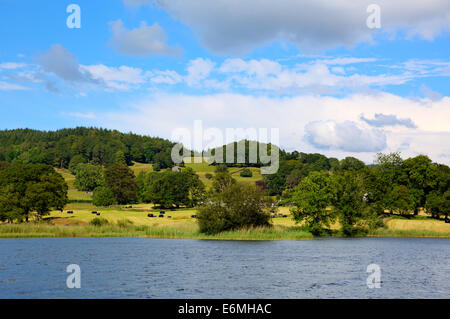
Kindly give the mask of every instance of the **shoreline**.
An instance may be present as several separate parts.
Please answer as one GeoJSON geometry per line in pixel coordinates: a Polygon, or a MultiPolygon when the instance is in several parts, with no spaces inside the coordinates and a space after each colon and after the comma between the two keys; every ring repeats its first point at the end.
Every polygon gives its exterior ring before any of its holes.
{"type": "Polygon", "coordinates": [[[381,230],[370,233],[364,236],[346,237],[338,234],[329,236],[315,237],[305,231],[276,229],[256,229],[231,231],[212,235],[193,233],[185,233],[181,230],[161,228],[123,228],[119,227],[113,228],[109,226],[104,227],[82,226],[60,226],[38,225],[0,225],[0,239],[39,238],[107,238],[118,237],[160,239],[186,239],[209,240],[242,241],[278,241],[291,240],[295,241],[302,240],[339,239],[343,239],[352,238],[356,239],[367,238],[419,238],[450,239],[450,234],[447,233],[417,234],[418,231],[381,230]]]}

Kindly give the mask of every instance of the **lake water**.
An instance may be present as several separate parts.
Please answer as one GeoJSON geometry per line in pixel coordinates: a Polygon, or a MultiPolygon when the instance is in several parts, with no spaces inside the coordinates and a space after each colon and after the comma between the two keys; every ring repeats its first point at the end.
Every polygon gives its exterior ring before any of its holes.
{"type": "Polygon", "coordinates": [[[174,239],[120,238],[50,238],[46,239],[0,239],[0,298],[450,298],[450,239],[400,239],[378,238],[346,239],[324,239],[308,241],[218,241],[174,239]],[[66,267],[70,264],[78,264],[81,269],[81,288],[68,289],[66,285],[66,267]],[[374,263],[381,268],[381,288],[369,289],[366,283],[368,265],[374,263]]]}

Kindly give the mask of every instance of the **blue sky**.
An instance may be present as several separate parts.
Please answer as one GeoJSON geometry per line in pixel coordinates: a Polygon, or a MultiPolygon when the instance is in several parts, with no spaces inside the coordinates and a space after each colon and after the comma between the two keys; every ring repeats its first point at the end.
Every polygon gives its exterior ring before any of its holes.
{"type": "Polygon", "coordinates": [[[48,130],[82,125],[99,126],[169,138],[175,129],[182,127],[191,128],[195,120],[202,120],[205,127],[230,128],[280,128],[280,145],[289,150],[322,153],[340,158],[351,155],[371,163],[376,152],[401,151],[404,157],[425,153],[437,162],[450,163],[450,3],[446,0],[414,1],[345,1],[280,0],[276,2],[265,0],[182,0],[37,1],[1,0],[0,5],[0,129],[9,129],[25,127],[48,130]],[[68,28],[66,7],[73,2],[81,8],[81,28],[68,28]],[[371,13],[366,10],[370,3],[379,4],[381,29],[370,29],[365,22],[371,13]]]}

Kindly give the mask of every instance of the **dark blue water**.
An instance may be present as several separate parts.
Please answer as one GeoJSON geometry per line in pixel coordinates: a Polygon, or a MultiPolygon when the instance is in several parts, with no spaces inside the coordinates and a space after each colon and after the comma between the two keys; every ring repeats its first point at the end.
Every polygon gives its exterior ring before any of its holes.
{"type": "Polygon", "coordinates": [[[0,239],[0,298],[450,298],[450,239],[395,239],[375,238],[353,239],[330,239],[307,241],[273,241],[257,242],[189,240],[132,238],[70,238],[50,239],[0,239]],[[81,268],[81,289],[66,287],[66,267],[70,264],[78,264],[81,268]],[[373,262],[381,267],[381,289],[368,289],[366,282],[368,275],[366,267],[373,262]]]}

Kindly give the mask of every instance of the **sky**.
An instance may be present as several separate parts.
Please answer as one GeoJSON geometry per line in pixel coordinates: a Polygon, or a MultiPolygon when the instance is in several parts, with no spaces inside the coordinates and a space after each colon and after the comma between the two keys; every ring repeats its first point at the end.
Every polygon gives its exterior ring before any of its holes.
{"type": "Polygon", "coordinates": [[[180,128],[192,129],[196,120],[201,120],[204,128],[215,128],[224,131],[228,128],[279,128],[279,145],[288,151],[315,152],[338,158],[353,156],[371,164],[378,152],[400,152],[403,158],[425,154],[436,162],[450,164],[450,0],[362,0],[357,2],[348,0],[153,0],[64,1],[60,0],[25,1],[21,0],[0,0],[0,129],[28,128],[48,130],[80,126],[95,126],[171,139],[173,132],[180,128]],[[80,12],[71,9],[70,4],[76,4],[80,12]]]}

